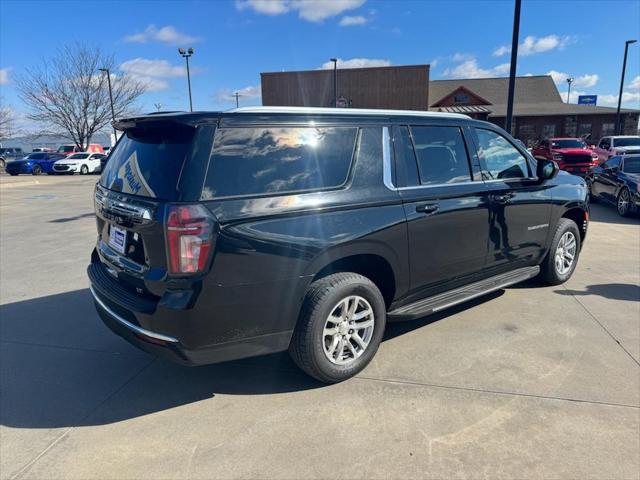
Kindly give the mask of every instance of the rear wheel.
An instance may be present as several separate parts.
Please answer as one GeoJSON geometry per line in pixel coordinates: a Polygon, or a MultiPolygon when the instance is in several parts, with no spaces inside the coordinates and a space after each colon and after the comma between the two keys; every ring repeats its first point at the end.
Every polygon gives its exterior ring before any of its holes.
{"type": "Polygon", "coordinates": [[[290,353],[295,363],[309,375],[325,383],[336,383],[352,377],[364,369],[376,353],[382,339],[386,322],[386,310],[384,300],[378,288],[367,278],[356,273],[344,272],[330,275],[314,282],[310,287],[304,301],[301,314],[289,347],[290,353]]]}
{"type": "Polygon", "coordinates": [[[42,169],[40,165],[34,165],[32,168],[32,175],[39,175],[42,173],[42,169]]]}
{"type": "Polygon", "coordinates": [[[88,166],[83,164],[80,169],[80,174],[83,175],[87,175],[88,173],[88,166]]]}
{"type": "Polygon", "coordinates": [[[0,158],[0,168],[4,168],[6,164],[5,160],[2,158],[0,158]]]}
{"type": "Polygon", "coordinates": [[[618,195],[617,200],[617,211],[620,216],[625,217],[629,215],[631,210],[631,205],[630,201],[631,197],[628,189],[626,187],[621,189],[618,195]]]}
{"type": "Polygon", "coordinates": [[[541,278],[547,283],[551,285],[556,285],[564,283],[570,278],[574,271],[577,263],[580,251],[580,235],[576,223],[569,219],[565,218],[561,218],[558,222],[551,246],[546,258],[541,265],[541,278]]]}

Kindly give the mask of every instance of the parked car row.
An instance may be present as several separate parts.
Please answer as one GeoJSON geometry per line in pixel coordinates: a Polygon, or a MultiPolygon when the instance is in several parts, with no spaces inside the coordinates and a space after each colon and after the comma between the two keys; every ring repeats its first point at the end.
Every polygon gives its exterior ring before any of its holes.
{"type": "Polygon", "coordinates": [[[627,155],[617,155],[610,158],[601,165],[596,166],[589,171],[585,179],[589,190],[591,201],[601,201],[613,204],[617,207],[618,215],[627,216],[633,213],[640,212],[640,154],[629,154],[627,155]]]}
{"type": "Polygon", "coordinates": [[[13,176],[20,174],[24,174],[39,175],[44,173],[49,174],[70,174],[77,173],[82,174],[97,173],[101,172],[103,162],[108,157],[101,153],[91,153],[87,152],[75,153],[68,156],[60,153],[40,152],[34,152],[21,159],[8,162],[5,166],[6,172],[13,176]]]}

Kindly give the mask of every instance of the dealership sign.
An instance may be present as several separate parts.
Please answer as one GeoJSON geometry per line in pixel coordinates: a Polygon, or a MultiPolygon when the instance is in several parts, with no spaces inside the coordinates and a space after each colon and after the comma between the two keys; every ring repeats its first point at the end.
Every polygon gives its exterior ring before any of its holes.
{"type": "Polygon", "coordinates": [[[580,95],[578,98],[578,104],[591,105],[596,105],[597,101],[597,95],[580,95]]]}

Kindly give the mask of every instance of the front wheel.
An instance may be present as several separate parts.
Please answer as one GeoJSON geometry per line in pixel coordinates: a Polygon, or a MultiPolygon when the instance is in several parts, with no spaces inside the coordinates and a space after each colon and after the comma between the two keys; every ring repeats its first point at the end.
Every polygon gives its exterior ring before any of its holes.
{"type": "Polygon", "coordinates": [[[620,216],[625,217],[629,215],[631,210],[631,202],[630,204],[631,197],[628,189],[626,188],[622,188],[618,195],[616,205],[617,203],[617,211],[620,216]]]}
{"type": "Polygon", "coordinates": [[[547,283],[551,285],[558,285],[564,283],[570,278],[576,267],[580,251],[580,243],[581,241],[578,226],[572,220],[565,218],[561,218],[558,222],[549,252],[541,265],[541,278],[547,283]]]}
{"type": "Polygon", "coordinates": [[[40,165],[34,165],[32,169],[32,175],[34,175],[36,176],[41,174],[42,173],[42,169],[40,165]]]}
{"type": "Polygon", "coordinates": [[[382,339],[386,323],[386,311],[384,299],[376,285],[364,276],[349,271],[330,275],[312,283],[305,298],[300,316],[290,344],[289,351],[295,363],[309,375],[325,383],[336,383],[352,377],[364,369],[376,353],[382,339]]]}
{"type": "Polygon", "coordinates": [[[87,175],[88,173],[88,166],[83,164],[80,169],[80,174],[83,175],[87,175]]]}

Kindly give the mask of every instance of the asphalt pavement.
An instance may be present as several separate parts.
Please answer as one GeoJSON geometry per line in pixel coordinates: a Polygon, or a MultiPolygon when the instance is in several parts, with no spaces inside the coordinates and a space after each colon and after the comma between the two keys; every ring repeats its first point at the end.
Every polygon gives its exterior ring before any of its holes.
{"type": "Polygon", "coordinates": [[[135,349],[105,328],[94,311],[85,271],[96,235],[92,203],[93,185],[98,177],[1,177],[0,188],[0,478],[113,479],[146,478],[493,478],[640,479],[640,219],[621,219],[611,207],[592,205],[590,232],[574,276],[565,286],[547,287],[531,281],[420,321],[389,325],[384,341],[372,364],[354,380],[326,387],[299,373],[285,353],[212,366],[189,368],[170,364],[135,349]]]}

